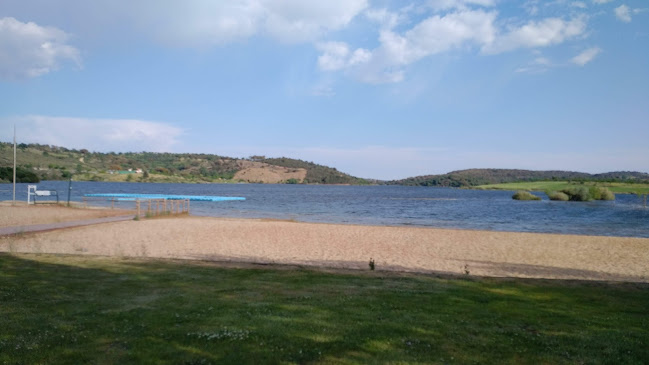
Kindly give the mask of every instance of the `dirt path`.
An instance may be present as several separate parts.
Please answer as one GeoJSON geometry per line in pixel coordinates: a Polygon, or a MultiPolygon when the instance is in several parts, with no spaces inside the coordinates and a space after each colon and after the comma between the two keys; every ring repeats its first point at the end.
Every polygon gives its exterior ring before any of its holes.
{"type": "Polygon", "coordinates": [[[74,207],[67,207],[59,205],[28,205],[23,202],[16,205],[11,205],[11,202],[0,202],[0,228],[7,227],[27,226],[56,223],[80,221],[85,220],[119,216],[133,215],[135,213],[129,210],[118,209],[74,207]]]}
{"type": "Polygon", "coordinates": [[[26,225],[20,226],[0,227],[0,236],[6,236],[27,233],[41,232],[74,227],[78,227],[98,224],[122,221],[133,220],[135,216],[133,215],[125,215],[121,216],[115,216],[82,220],[41,224],[26,225]]]}

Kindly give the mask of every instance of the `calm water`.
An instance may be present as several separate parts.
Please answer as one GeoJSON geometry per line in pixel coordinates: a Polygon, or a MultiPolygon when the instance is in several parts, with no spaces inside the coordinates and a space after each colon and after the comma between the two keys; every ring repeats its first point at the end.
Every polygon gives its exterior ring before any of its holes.
{"type": "MultiPolygon", "coordinates": [[[[72,201],[79,201],[85,193],[149,193],[236,196],[246,197],[247,201],[221,202],[191,202],[191,213],[195,215],[225,217],[292,219],[299,221],[375,225],[400,225],[506,231],[559,233],[640,237],[649,237],[649,210],[643,207],[641,199],[634,195],[617,195],[615,202],[555,202],[547,200],[546,194],[538,193],[544,200],[527,202],[511,200],[512,191],[483,191],[422,187],[380,186],[344,186],[241,184],[180,184],[73,182],[72,201]]],[[[68,182],[46,181],[38,184],[39,190],[58,190],[61,200],[67,200],[68,182]]],[[[11,200],[11,185],[2,185],[0,193],[0,200],[11,200]]],[[[26,200],[27,184],[18,184],[17,199],[26,200]]],[[[121,203],[125,207],[132,207],[134,203],[121,203]]]]}

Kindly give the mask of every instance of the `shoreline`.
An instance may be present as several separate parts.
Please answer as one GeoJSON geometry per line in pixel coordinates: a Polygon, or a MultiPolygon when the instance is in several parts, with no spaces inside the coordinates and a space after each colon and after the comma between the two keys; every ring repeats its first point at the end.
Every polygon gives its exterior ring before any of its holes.
{"type": "Polygon", "coordinates": [[[442,227],[414,224],[386,224],[382,225],[378,224],[366,224],[351,222],[329,222],[307,221],[291,218],[290,219],[278,218],[232,217],[222,217],[203,215],[193,215],[190,213],[189,217],[230,220],[255,220],[271,222],[277,222],[313,224],[331,225],[338,226],[379,227],[405,228],[424,229],[479,232],[484,232],[524,234],[554,235],[565,236],[617,238],[630,238],[645,239],[649,240],[649,237],[633,236],[611,235],[584,234],[555,232],[537,232],[525,231],[503,230],[492,229],[494,230],[473,228],[451,227],[442,227]]]}
{"type": "Polygon", "coordinates": [[[408,226],[370,226],[353,224],[307,223],[288,220],[189,216],[170,217],[117,222],[0,238],[0,252],[61,254],[198,260],[207,261],[308,266],[337,269],[369,270],[369,259],[375,259],[377,271],[453,274],[483,276],[608,281],[649,282],[649,238],[595,236],[454,229],[408,226]]]}

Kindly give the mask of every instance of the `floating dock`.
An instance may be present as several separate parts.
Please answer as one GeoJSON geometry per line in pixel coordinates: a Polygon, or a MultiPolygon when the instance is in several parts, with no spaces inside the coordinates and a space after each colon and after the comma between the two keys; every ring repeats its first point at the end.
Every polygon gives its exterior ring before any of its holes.
{"type": "Polygon", "coordinates": [[[95,197],[116,198],[119,200],[127,200],[150,199],[184,200],[197,201],[208,201],[212,202],[227,201],[241,201],[247,198],[241,197],[206,196],[180,195],[154,194],[139,194],[117,193],[99,193],[97,194],[85,194],[84,197],[95,197]]]}

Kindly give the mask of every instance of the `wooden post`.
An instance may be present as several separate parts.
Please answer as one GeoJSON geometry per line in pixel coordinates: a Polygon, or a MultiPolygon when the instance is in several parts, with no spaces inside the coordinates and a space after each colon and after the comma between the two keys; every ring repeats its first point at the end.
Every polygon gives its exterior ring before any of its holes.
{"type": "Polygon", "coordinates": [[[140,214],[140,200],[138,200],[140,199],[136,200],[136,205],[137,215],[139,218],[140,214]]]}

